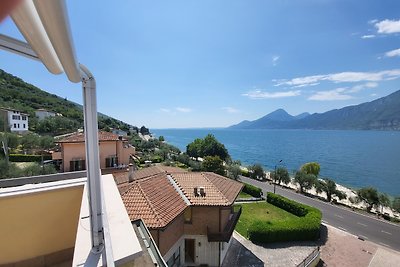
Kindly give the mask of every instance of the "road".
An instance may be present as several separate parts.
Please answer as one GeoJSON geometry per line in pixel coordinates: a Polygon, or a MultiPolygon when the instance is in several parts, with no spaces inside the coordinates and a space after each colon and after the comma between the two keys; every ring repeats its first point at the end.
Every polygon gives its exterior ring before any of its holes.
{"type": "MultiPolygon", "coordinates": [[[[291,199],[320,209],[323,215],[322,221],[326,223],[347,232],[373,242],[390,248],[395,250],[400,251],[400,226],[389,223],[382,220],[354,212],[349,209],[308,197],[297,193],[291,190],[276,186],[276,193],[291,199]]],[[[273,192],[273,186],[268,183],[253,180],[242,176],[241,179],[242,181],[262,188],[264,192],[273,192]]]]}

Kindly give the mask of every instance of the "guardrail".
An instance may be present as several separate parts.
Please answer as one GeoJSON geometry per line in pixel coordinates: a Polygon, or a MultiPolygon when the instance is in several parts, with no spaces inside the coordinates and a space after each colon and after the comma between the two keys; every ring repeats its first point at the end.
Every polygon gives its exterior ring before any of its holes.
{"type": "Polygon", "coordinates": [[[298,267],[306,267],[310,266],[310,265],[316,258],[320,256],[320,248],[319,246],[313,250],[310,255],[307,256],[301,263],[296,266],[298,267]]]}

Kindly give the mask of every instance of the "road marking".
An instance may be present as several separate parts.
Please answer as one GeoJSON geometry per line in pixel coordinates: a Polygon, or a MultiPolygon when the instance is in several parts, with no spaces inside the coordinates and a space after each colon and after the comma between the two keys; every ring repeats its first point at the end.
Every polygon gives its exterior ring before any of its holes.
{"type": "Polygon", "coordinates": [[[389,247],[391,248],[391,246],[381,242],[378,243],[384,246],[389,247]]]}
{"type": "Polygon", "coordinates": [[[335,214],[334,216],[338,217],[343,219],[343,216],[335,214]]]}
{"type": "Polygon", "coordinates": [[[340,229],[347,232],[347,229],[346,229],[342,227],[337,227],[340,229]]]}
{"type": "Polygon", "coordinates": [[[367,225],[359,222],[356,223],[365,227],[367,227],[367,225]]]}
{"type": "Polygon", "coordinates": [[[381,232],[389,235],[391,235],[393,234],[382,230],[381,231],[381,232]]]}

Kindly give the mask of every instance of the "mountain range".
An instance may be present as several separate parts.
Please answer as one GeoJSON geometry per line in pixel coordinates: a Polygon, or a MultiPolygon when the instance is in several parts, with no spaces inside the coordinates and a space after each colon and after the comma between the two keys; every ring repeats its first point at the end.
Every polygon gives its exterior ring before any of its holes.
{"type": "Polygon", "coordinates": [[[311,129],[320,130],[324,129],[329,130],[400,130],[400,90],[387,96],[368,102],[357,105],[344,107],[345,108],[331,110],[323,113],[313,113],[315,114],[304,113],[294,116],[290,115],[284,109],[279,109],[264,116],[256,120],[252,121],[245,120],[235,125],[227,127],[233,129],[311,129]]]}

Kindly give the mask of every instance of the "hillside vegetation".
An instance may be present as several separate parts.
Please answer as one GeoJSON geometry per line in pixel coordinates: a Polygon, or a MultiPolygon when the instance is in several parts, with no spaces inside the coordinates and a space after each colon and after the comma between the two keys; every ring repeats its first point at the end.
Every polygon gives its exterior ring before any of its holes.
{"type": "MultiPolygon", "coordinates": [[[[18,110],[29,114],[29,130],[43,134],[51,134],[55,135],[73,131],[83,127],[83,117],[82,106],[67,99],[44,91],[31,84],[27,83],[21,79],[6,72],[0,69],[0,107],[10,108],[18,110]],[[35,115],[35,110],[42,108],[63,115],[59,117],[48,118],[43,121],[39,122],[35,115]]],[[[100,129],[107,130],[111,128],[118,128],[122,130],[128,131],[131,125],[100,113],[99,114],[98,120],[100,129]]],[[[134,127],[137,131],[138,127],[134,127]]]]}

